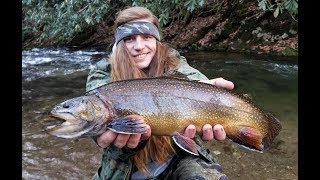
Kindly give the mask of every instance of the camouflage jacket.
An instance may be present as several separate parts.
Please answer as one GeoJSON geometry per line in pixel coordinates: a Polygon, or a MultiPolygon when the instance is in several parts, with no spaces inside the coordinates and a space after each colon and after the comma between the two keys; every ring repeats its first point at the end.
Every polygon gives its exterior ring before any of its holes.
{"type": "MultiPolygon", "coordinates": [[[[116,146],[111,145],[103,150],[101,165],[93,179],[109,179],[113,180],[120,179],[124,180],[126,179],[130,179],[133,169],[133,163],[131,157],[138,151],[144,147],[145,142],[138,145],[135,149],[130,149],[125,147],[120,149],[115,147],[116,146]]],[[[106,84],[110,82],[110,65],[107,59],[102,59],[91,69],[87,78],[86,91],[89,91],[98,87],[106,84]]],[[[184,74],[190,79],[197,80],[207,80],[208,78],[199,71],[188,64],[186,58],[182,56],[175,50],[173,50],[174,52],[180,60],[180,62],[175,70],[184,74]]],[[[213,157],[209,154],[207,149],[202,145],[202,141],[198,135],[194,139],[197,145],[197,148],[200,154],[206,161],[213,162],[215,161],[213,157]]]]}

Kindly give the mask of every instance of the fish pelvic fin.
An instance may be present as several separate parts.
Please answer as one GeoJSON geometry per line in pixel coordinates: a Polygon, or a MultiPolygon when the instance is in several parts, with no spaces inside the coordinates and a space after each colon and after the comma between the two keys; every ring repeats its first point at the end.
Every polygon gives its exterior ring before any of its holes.
{"type": "Polygon", "coordinates": [[[177,132],[175,132],[173,136],[172,135],[173,140],[178,147],[187,152],[194,155],[199,156],[199,154],[196,147],[196,144],[191,138],[184,136],[177,132]]]}
{"type": "Polygon", "coordinates": [[[146,125],[144,121],[142,116],[136,115],[127,115],[129,116],[125,116],[113,119],[108,125],[107,127],[112,131],[117,133],[126,134],[142,134],[146,133],[146,125]]]}
{"type": "Polygon", "coordinates": [[[253,150],[260,152],[262,152],[265,148],[262,141],[263,137],[263,136],[260,131],[254,128],[250,127],[243,127],[235,134],[227,134],[227,137],[234,142],[248,149],[253,150]]]}

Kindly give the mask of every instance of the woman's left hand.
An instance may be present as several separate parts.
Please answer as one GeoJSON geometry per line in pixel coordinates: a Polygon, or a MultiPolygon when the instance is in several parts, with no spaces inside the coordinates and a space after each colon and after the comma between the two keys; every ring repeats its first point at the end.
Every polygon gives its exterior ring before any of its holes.
{"type": "MultiPolygon", "coordinates": [[[[219,124],[217,124],[213,127],[209,124],[205,124],[202,128],[202,137],[201,137],[203,141],[209,141],[214,139],[219,140],[224,140],[226,137],[226,133],[224,130],[223,126],[219,124]]],[[[196,127],[193,125],[189,125],[186,129],[184,133],[184,136],[191,138],[192,138],[195,136],[196,132],[196,127]]]]}

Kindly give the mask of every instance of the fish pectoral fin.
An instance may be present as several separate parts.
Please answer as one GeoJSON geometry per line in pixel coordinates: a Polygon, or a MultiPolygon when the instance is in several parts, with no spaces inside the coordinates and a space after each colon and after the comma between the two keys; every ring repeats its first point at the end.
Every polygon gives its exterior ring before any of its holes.
{"type": "Polygon", "coordinates": [[[231,140],[243,146],[252,150],[263,151],[264,149],[262,142],[263,137],[260,131],[254,128],[250,127],[241,127],[237,134],[227,135],[231,140]]]}
{"type": "Polygon", "coordinates": [[[185,151],[189,153],[194,155],[199,156],[199,154],[196,147],[196,143],[191,139],[178,133],[179,132],[175,132],[172,138],[173,138],[174,141],[176,145],[185,151]]]}
{"type": "Polygon", "coordinates": [[[114,119],[109,123],[107,127],[112,131],[123,134],[142,134],[146,133],[146,125],[144,121],[142,116],[136,115],[127,115],[129,116],[125,116],[114,119]]]}

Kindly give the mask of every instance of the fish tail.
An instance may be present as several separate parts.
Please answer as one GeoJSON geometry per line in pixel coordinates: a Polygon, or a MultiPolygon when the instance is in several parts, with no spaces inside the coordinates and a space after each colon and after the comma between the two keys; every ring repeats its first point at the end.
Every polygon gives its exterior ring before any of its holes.
{"type": "Polygon", "coordinates": [[[265,114],[264,113],[264,118],[267,122],[267,134],[263,134],[260,130],[253,127],[247,126],[242,126],[238,131],[232,132],[227,133],[227,137],[234,142],[243,146],[249,149],[254,150],[261,152],[269,147],[271,143],[272,143],[274,139],[279,133],[282,127],[278,119],[273,115],[269,113],[265,114]]]}
{"type": "Polygon", "coordinates": [[[274,139],[279,133],[282,128],[282,126],[280,122],[274,115],[270,113],[266,113],[265,116],[268,122],[268,133],[266,137],[262,140],[262,142],[264,146],[264,148],[268,148],[273,141],[274,139]]]}

